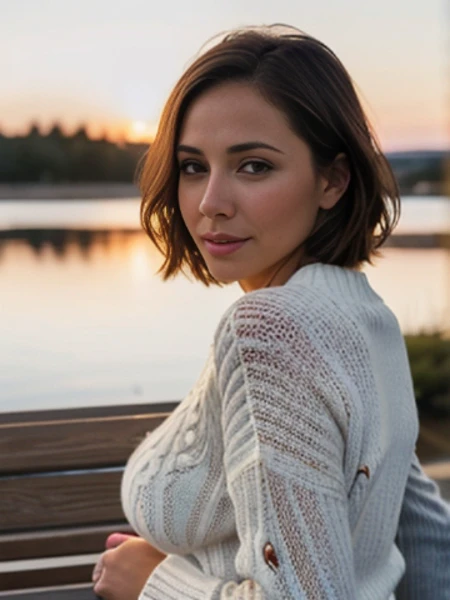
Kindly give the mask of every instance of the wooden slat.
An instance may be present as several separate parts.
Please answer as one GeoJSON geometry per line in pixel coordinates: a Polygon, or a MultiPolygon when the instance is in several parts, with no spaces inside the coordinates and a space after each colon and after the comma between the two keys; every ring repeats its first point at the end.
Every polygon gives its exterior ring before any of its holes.
{"type": "Polygon", "coordinates": [[[10,591],[0,592],[0,599],[3,600],[97,600],[97,597],[92,590],[92,584],[80,584],[82,585],[65,586],[61,587],[35,588],[24,591],[10,591]]]}
{"type": "Polygon", "coordinates": [[[142,415],[146,414],[169,413],[178,405],[178,401],[170,401],[161,403],[125,405],[98,406],[78,408],[62,409],[57,409],[34,411],[4,412],[0,412],[0,424],[17,423],[23,423],[41,421],[47,421],[77,419],[99,418],[117,416],[129,416],[138,414],[142,415]]]}
{"type": "Polygon", "coordinates": [[[53,529],[42,531],[34,531],[22,533],[13,533],[0,536],[0,562],[5,561],[42,558],[46,557],[78,555],[83,554],[91,554],[103,551],[106,539],[112,532],[120,532],[133,533],[131,528],[126,522],[118,522],[110,525],[73,528],[53,529]]]}
{"type": "Polygon", "coordinates": [[[93,565],[75,565],[62,568],[53,568],[40,570],[21,572],[1,573],[0,586],[0,591],[11,590],[20,590],[28,588],[47,587],[90,582],[93,568],[93,565]]]}
{"type": "Polygon", "coordinates": [[[60,421],[20,423],[12,423],[0,426],[0,473],[9,474],[63,470],[73,468],[91,468],[123,465],[133,450],[144,437],[147,431],[152,431],[164,421],[168,413],[151,415],[120,416],[104,418],[95,418],[60,421]]]}
{"type": "Polygon", "coordinates": [[[120,485],[122,473],[120,469],[109,471],[96,471],[85,473],[71,473],[30,477],[20,476],[0,479],[0,531],[6,532],[17,530],[38,529],[61,526],[81,526],[93,524],[106,524],[124,520],[124,516],[120,504],[120,485]]]}

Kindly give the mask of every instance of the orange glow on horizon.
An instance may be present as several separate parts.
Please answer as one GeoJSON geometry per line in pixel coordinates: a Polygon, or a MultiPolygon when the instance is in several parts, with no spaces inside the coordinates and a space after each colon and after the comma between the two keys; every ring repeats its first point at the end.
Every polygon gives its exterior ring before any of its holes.
{"type": "Polygon", "coordinates": [[[103,137],[112,142],[121,143],[149,143],[153,141],[156,131],[156,125],[150,122],[137,120],[133,121],[121,121],[103,125],[97,124],[91,124],[87,127],[90,137],[95,138],[103,137]]]}
{"type": "Polygon", "coordinates": [[[137,120],[133,121],[127,120],[106,123],[94,122],[89,121],[69,124],[56,118],[54,121],[42,123],[38,121],[30,121],[25,123],[20,127],[9,127],[0,123],[0,132],[9,137],[22,136],[27,136],[32,126],[37,126],[42,135],[47,135],[56,124],[65,136],[71,136],[81,128],[85,129],[89,138],[93,140],[104,139],[114,143],[151,143],[155,136],[157,128],[156,124],[149,122],[137,120]]]}
{"type": "MultiPolygon", "coordinates": [[[[382,148],[385,152],[427,149],[446,150],[450,148],[450,132],[447,128],[443,128],[438,118],[429,116],[415,119],[412,112],[399,118],[395,111],[385,111],[382,118],[372,110],[367,110],[370,119],[382,148]]],[[[55,125],[59,126],[64,135],[70,136],[83,127],[92,140],[106,139],[110,142],[119,144],[130,143],[139,143],[148,144],[153,141],[157,130],[157,122],[151,121],[122,119],[103,121],[87,120],[83,122],[72,120],[56,119],[43,122],[37,120],[25,122],[21,127],[8,127],[6,123],[1,123],[0,131],[7,136],[22,136],[27,135],[32,125],[37,125],[41,134],[46,135],[55,125]]]]}
{"type": "Polygon", "coordinates": [[[142,121],[133,121],[129,128],[127,137],[127,141],[138,142],[149,142],[153,140],[156,132],[156,126],[155,126],[148,122],[142,121]]]}

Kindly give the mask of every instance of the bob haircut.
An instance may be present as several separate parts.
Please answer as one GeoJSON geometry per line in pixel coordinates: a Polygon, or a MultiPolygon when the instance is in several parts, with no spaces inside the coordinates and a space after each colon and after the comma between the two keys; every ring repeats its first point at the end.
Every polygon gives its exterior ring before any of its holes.
{"type": "Polygon", "coordinates": [[[361,106],[349,75],[338,58],[326,45],[294,28],[275,26],[234,30],[197,58],[185,72],[175,86],[163,110],[157,134],[140,167],[139,184],[142,196],[141,221],[144,229],[166,259],[159,270],[165,280],[181,271],[190,271],[193,276],[207,285],[211,283],[220,284],[209,272],[205,262],[184,224],[178,204],[178,170],[176,150],[181,126],[188,107],[203,92],[225,82],[242,81],[255,87],[266,100],[285,114],[293,131],[309,145],[316,173],[329,166],[340,152],[346,154],[350,170],[350,182],[345,193],[334,207],[328,210],[320,209],[313,230],[304,242],[304,262],[319,262],[358,269],[364,261],[369,262],[391,232],[398,220],[400,209],[398,188],[392,171],[379,146],[361,106]]]}

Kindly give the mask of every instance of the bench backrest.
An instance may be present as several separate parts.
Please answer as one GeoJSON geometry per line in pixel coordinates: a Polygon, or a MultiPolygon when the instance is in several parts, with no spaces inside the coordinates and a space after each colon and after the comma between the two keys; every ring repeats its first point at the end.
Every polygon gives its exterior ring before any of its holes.
{"type": "Polygon", "coordinates": [[[129,531],[120,504],[120,481],[126,460],[148,431],[152,431],[168,416],[177,403],[171,402],[162,404],[106,407],[22,413],[4,413],[0,415],[0,599],[4,591],[89,582],[92,568],[98,554],[103,550],[105,538],[112,531],[129,531]]]}

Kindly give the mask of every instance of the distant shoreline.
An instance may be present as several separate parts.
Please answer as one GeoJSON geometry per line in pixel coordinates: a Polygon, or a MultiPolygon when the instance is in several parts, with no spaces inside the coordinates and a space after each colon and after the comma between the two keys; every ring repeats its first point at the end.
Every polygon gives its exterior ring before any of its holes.
{"type": "Polygon", "coordinates": [[[140,196],[140,192],[136,185],[129,183],[113,183],[94,182],[92,183],[78,183],[56,184],[37,183],[23,184],[0,184],[0,201],[11,200],[18,201],[22,200],[26,201],[31,200],[54,200],[117,199],[136,198],[140,196]]]}
{"type": "MultiPolygon", "coordinates": [[[[88,183],[66,183],[62,184],[38,183],[0,184],[0,201],[59,200],[88,200],[140,198],[140,193],[138,188],[134,183],[104,182],[90,182],[88,183]]],[[[419,194],[416,189],[415,190],[403,191],[402,196],[419,197],[423,195],[428,196],[445,197],[445,195],[436,193],[429,193],[431,190],[421,190],[419,194]]]]}
{"type": "MultiPolygon", "coordinates": [[[[50,243],[55,240],[59,243],[62,239],[67,238],[73,240],[79,237],[93,237],[100,236],[104,238],[111,234],[132,235],[142,232],[141,228],[135,227],[111,227],[105,228],[87,227],[83,228],[47,227],[23,227],[25,228],[0,229],[0,242],[4,240],[29,240],[30,238],[37,237],[50,243]]],[[[382,248],[413,249],[450,249],[450,233],[443,232],[443,233],[434,232],[426,233],[396,233],[394,232],[386,241],[382,248]]]]}

